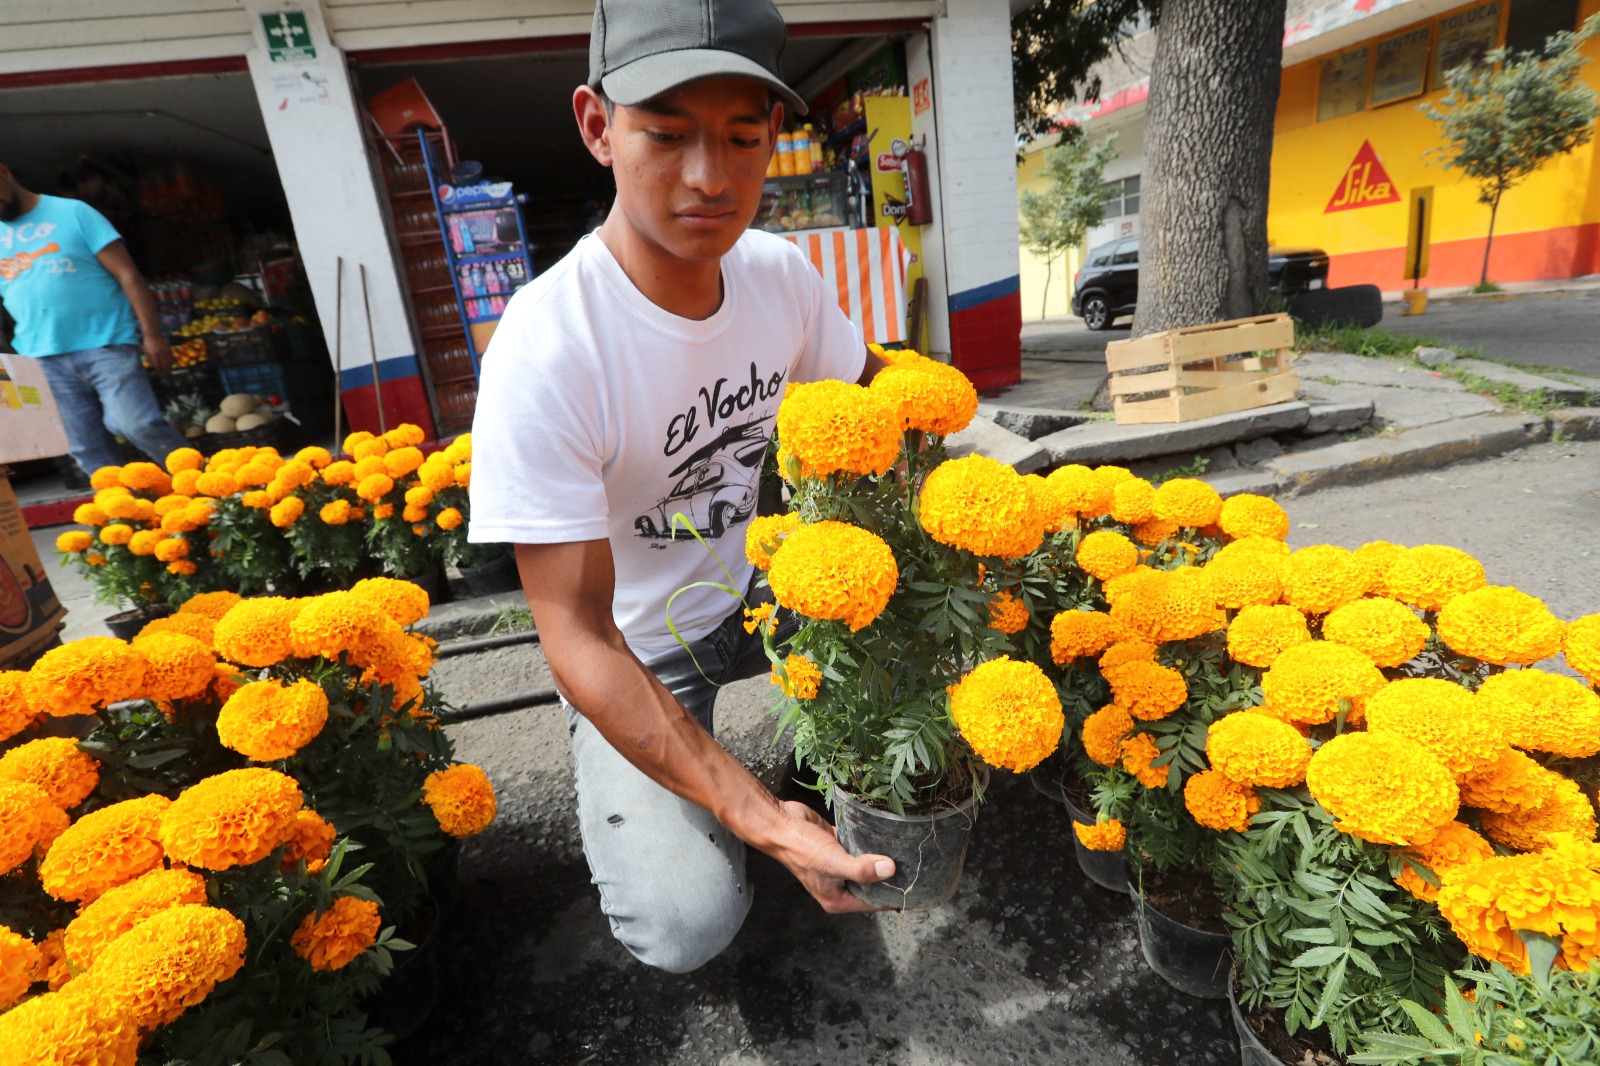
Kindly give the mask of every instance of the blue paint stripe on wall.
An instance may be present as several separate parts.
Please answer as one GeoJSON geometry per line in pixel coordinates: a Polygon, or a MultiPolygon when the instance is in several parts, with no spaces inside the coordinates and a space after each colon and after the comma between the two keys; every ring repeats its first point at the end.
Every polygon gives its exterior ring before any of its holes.
{"type": "Polygon", "coordinates": [[[950,312],[960,312],[1020,291],[1020,275],[1014,275],[1005,279],[959,293],[953,294],[947,299],[950,312]]]}
{"type": "MultiPolygon", "coordinates": [[[[381,360],[378,364],[380,382],[387,382],[419,376],[419,368],[414,354],[381,360]]],[[[372,365],[368,364],[344,367],[342,374],[341,389],[348,390],[373,385],[372,365]]]]}

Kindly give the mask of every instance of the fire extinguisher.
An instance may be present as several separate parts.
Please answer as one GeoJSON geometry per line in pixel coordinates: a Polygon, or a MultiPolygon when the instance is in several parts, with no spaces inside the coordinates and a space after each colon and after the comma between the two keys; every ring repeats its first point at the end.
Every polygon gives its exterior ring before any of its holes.
{"type": "Polygon", "coordinates": [[[932,221],[932,203],[926,155],[922,148],[915,147],[910,149],[899,159],[905,186],[906,206],[905,221],[913,225],[929,225],[932,221]]]}

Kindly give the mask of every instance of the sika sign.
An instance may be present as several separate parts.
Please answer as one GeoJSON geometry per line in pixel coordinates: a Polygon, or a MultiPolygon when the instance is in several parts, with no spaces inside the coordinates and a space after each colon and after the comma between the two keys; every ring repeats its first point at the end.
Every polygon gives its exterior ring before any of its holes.
{"type": "Polygon", "coordinates": [[[1347,168],[1324,211],[1326,213],[1399,202],[1401,198],[1369,142],[1365,140],[1347,168]]]}

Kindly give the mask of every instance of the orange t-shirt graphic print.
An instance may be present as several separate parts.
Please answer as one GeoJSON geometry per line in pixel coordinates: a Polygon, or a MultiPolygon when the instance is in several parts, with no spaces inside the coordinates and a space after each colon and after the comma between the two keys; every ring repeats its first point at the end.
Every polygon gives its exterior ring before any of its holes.
{"type": "Polygon", "coordinates": [[[7,281],[13,280],[31,268],[34,262],[50,254],[61,251],[59,245],[54,241],[36,250],[29,252],[22,252],[15,256],[0,259],[0,277],[7,281]]]}

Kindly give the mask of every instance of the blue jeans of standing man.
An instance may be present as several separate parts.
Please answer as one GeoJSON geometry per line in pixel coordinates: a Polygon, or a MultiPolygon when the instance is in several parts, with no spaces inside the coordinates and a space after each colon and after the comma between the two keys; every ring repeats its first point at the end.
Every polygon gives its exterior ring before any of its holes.
{"type": "MultiPolygon", "coordinates": [[[[710,961],[732,942],[750,908],[753,893],[745,872],[745,846],[706,809],[673,794],[632,765],[605,740],[593,724],[563,700],[572,733],[579,823],[586,856],[614,937],[641,962],[669,972],[684,974],[710,961]]],[[[763,674],[768,668],[760,634],[745,634],[743,609],[734,610],[714,631],[684,647],[643,661],[707,732],[713,732],[713,711],[719,685],[763,674]]],[[[746,598],[752,605],[771,600],[770,591],[752,587],[746,598]]],[[[791,614],[778,628],[779,641],[792,634],[796,623],[791,614]]]]}
{"type": "Polygon", "coordinates": [[[122,465],[123,454],[113,435],[125,437],[159,465],[169,453],[189,443],[164,419],[139,357],[139,349],[132,345],[115,345],[64,353],[39,358],[67,432],[70,454],[87,476],[102,467],[122,465]]]}

